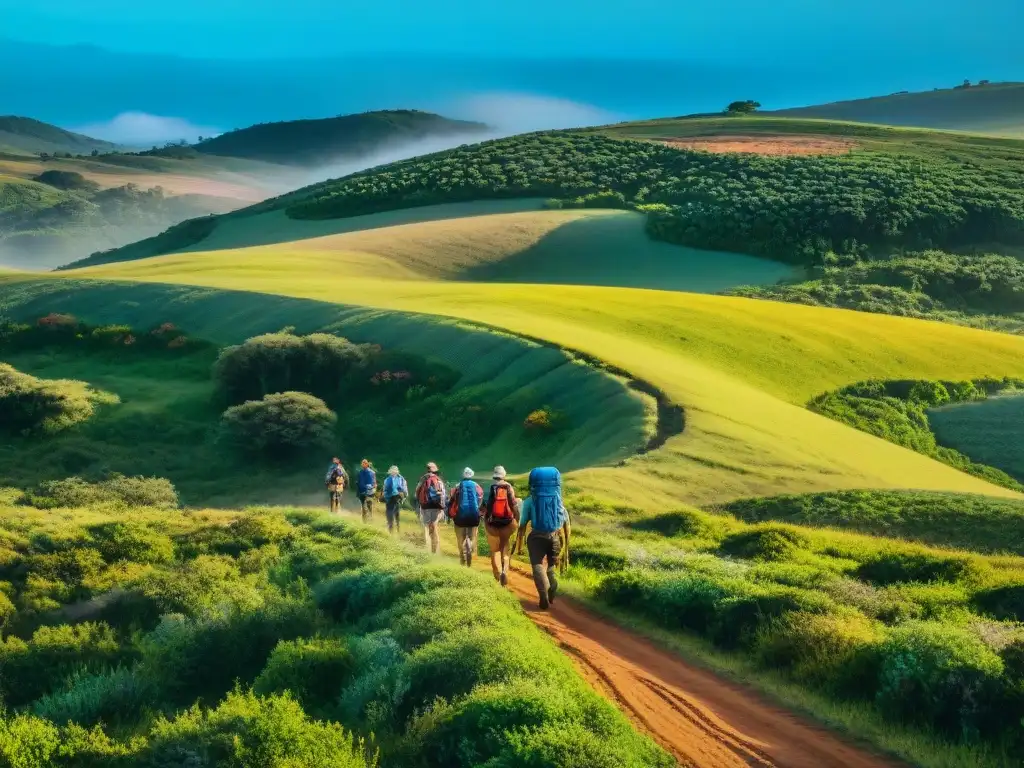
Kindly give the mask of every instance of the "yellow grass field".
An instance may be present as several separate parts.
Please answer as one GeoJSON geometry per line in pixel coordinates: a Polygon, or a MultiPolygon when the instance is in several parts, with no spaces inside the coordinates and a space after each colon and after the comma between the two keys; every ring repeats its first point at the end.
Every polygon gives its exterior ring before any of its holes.
{"type": "MultiPolygon", "coordinates": [[[[601,358],[659,386],[687,410],[687,429],[658,451],[629,460],[624,467],[602,467],[575,472],[572,478],[602,495],[663,508],[682,502],[704,504],[749,496],[855,487],[912,488],[1013,495],[1003,490],[907,450],[808,412],[802,406],[811,395],[868,377],[970,377],[986,375],[1024,375],[1024,339],[947,325],[892,317],[726,297],[632,289],[549,285],[477,284],[469,291],[466,284],[358,277],[360,271],[324,269],[324,254],[291,245],[181,254],[63,273],[70,277],[173,283],[250,291],[461,318],[544,339],[601,358]]],[[[348,266],[359,266],[358,256],[342,255],[348,266]]]]}

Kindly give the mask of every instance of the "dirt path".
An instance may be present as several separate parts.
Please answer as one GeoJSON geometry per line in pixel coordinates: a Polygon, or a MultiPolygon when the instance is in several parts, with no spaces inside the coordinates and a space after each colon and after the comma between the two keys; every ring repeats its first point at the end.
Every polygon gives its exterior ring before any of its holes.
{"type": "Polygon", "coordinates": [[[610,624],[572,601],[560,599],[550,611],[539,611],[532,578],[517,570],[510,577],[510,587],[520,599],[529,617],[573,657],[582,673],[594,687],[626,713],[638,728],[650,735],[682,765],[700,768],[730,768],[749,765],[761,768],[892,768],[903,764],[862,751],[829,732],[768,703],[754,694],[688,663],[639,636],[610,624]]]}

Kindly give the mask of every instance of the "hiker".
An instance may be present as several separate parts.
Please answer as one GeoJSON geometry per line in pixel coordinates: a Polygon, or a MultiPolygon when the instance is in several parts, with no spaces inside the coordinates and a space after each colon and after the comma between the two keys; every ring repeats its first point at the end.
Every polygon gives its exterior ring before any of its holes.
{"type": "Polygon", "coordinates": [[[518,503],[513,486],[506,481],[506,469],[499,465],[494,468],[492,475],[493,483],[490,487],[485,505],[484,525],[490,554],[493,577],[503,586],[507,586],[507,574],[509,566],[511,538],[518,528],[518,503]]]}
{"type": "Polygon", "coordinates": [[[483,488],[473,480],[475,472],[468,467],[463,470],[463,479],[453,490],[448,506],[449,514],[454,523],[461,565],[471,566],[473,554],[477,551],[477,536],[481,518],[481,509],[483,505],[483,488]]]}
{"type": "Polygon", "coordinates": [[[439,474],[437,464],[430,461],[426,466],[427,471],[420,479],[415,490],[420,521],[424,528],[425,541],[428,549],[434,554],[440,554],[440,540],[438,530],[438,524],[445,508],[446,494],[445,484],[439,474]]]}
{"type": "Polygon", "coordinates": [[[527,540],[527,547],[541,608],[546,610],[555,598],[558,588],[556,569],[560,561],[563,571],[568,565],[568,553],[570,533],[569,517],[562,500],[560,472],[554,467],[533,468],[529,476],[530,495],[522,505],[515,552],[521,553],[522,545],[528,523],[532,529],[527,540]]]}
{"type": "Polygon", "coordinates": [[[341,507],[341,499],[347,480],[347,474],[338,457],[334,457],[328,469],[325,479],[326,486],[329,493],[329,509],[332,514],[336,514],[340,513],[341,507]]]}
{"type": "Polygon", "coordinates": [[[376,473],[370,465],[370,463],[367,459],[363,459],[361,463],[361,468],[358,474],[357,485],[357,495],[361,503],[362,519],[364,523],[369,522],[372,518],[374,499],[377,489],[376,473]]]}
{"type": "Polygon", "coordinates": [[[406,479],[401,475],[398,467],[393,465],[388,469],[388,475],[383,483],[382,496],[385,503],[386,520],[389,534],[395,534],[400,533],[399,514],[401,506],[408,494],[408,487],[406,479]]]}

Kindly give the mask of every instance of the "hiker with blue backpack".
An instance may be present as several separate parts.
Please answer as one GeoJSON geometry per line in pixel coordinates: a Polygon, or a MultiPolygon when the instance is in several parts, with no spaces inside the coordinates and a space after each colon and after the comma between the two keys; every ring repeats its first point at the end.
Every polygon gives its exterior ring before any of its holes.
{"type": "Polygon", "coordinates": [[[425,541],[428,548],[434,554],[440,554],[440,541],[438,529],[438,525],[445,510],[447,496],[444,481],[440,476],[436,463],[430,462],[426,465],[427,471],[420,479],[415,490],[420,521],[424,528],[425,541]]]}
{"type": "Polygon", "coordinates": [[[468,467],[463,470],[463,479],[453,490],[448,506],[449,515],[454,523],[461,565],[471,566],[473,554],[477,551],[477,538],[484,498],[483,488],[473,480],[475,472],[468,467]]]}
{"type": "Polygon", "coordinates": [[[385,503],[385,510],[387,526],[389,534],[400,533],[399,514],[401,506],[408,494],[408,487],[406,479],[401,475],[397,466],[392,465],[389,469],[383,485],[382,496],[385,503]]]}
{"type": "Polygon", "coordinates": [[[338,457],[334,457],[325,477],[325,482],[329,495],[329,506],[331,514],[339,514],[341,510],[341,502],[343,492],[347,483],[347,473],[338,457]]]}
{"type": "Polygon", "coordinates": [[[377,491],[377,486],[376,473],[371,466],[367,459],[363,459],[361,463],[361,468],[358,474],[357,481],[357,495],[361,504],[362,520],[365,524],[372,519],[374,499],[377,491]]]}
{"type": "Polygon", "coordinates": [[[529,475],[529,497],[523,502],[516,545],[517,554],[521,553],[527,525],[532,527],[526,543],[541,609],[548,609],[554,600],[558,590],[556,569],[560,564],[563,571],[568,565],[568,553],[570,534],[569,516],[562,499],[560,471],[553,467],[534,468],[529,475]]]}

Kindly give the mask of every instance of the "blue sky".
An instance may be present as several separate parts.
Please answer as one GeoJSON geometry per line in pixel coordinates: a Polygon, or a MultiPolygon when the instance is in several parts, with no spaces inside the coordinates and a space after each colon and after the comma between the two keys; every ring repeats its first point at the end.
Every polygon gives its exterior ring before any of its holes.
{"type": "Polygon", "coordinates": [[[559,55],[611,58],[648,57],[706,61],[813,61],[815,57],[837,58],[950,56],[995,67],[1019,66],[1023,60],[1018,31],[1024,27],[1024,0],[669,0],[659,3],[619,0],[317,0],[0,0],[1,36],[35,42],[63,44],[89,43],[116,51],[158,53],[207,58],[255,58],[335,55],[389,51],[543,57],[559,55]]]}

